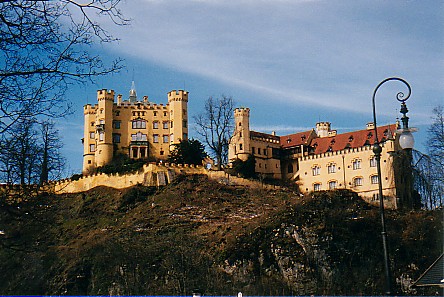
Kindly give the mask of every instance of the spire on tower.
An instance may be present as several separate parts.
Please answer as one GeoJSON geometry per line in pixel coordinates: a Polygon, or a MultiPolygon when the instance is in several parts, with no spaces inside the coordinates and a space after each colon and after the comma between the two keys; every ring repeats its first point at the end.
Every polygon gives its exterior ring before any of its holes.
{"type": "Polygon", "coordinates": [[[132,81],[131,90],[130,88],[129,95],[129,101],[132,102],[136,102],[137,100],[137,96],[136,92],[135,83],[136,82],[132,81]]]}

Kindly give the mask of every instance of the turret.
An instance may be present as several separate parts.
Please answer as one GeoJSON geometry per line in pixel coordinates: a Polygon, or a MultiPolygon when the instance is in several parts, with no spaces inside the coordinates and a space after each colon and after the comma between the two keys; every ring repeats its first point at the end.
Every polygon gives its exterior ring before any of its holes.
{"type": "Polygon", "coordinates": [[[236,108],[234,112],[235,125],[234,134],[231,140],[231,152],[230,156],[234,156],[242,160],[246,160],[251,152],[250,143],[249,115],[250,109],[248,108],[236,108]]]}
{"type": "Polygon", "coordinates": [[[95,138],[96,136],[97,147],[95,152],[96,166],[102,166],[108,163],[112,160],[113,154],[112,130],[113,114],[114,94],[114,90],[108,90],[104,89],[102,90],[98,90],[97,93],[98,105],[96,113],[96,119],[95,123],[96,133],[95,138]]]}
{"type": "Polygon", "coordinates": [[[84,135],[82,141],[84,149],[83,160],[83,173],[88,174],[95,166],[95,152],[96,148],[95,129],[95,116],[96,108],[90,104],[84,105],[84,135]]]}
{"type": "Polygon", "coordinates": [[[135,86],[135,82],[133,81],[132,80],[132,85],[130,90],[129,93],[129,101],[132,102],[136,102],[137,100],[137,95],[135,86]]]}
{"type": "Polygon", "coordinates": [[[320,138],[329,136],[329,132],[331,131],[331,123],[327,122],[319,122],[317,123],[316,124],[316,132],[318,137],[320,137],[320,138]]]}
{"type": "Polygon", "coordinates": [[[188,96],[188,92],[184,90],[173,90],[168,93],[168,101],[170,109],[170,116],[169,114],[170,122],[170,145],[179,143],[181,139],[183,140],[188,139],[188,114],[187,110],[188,96]]]}

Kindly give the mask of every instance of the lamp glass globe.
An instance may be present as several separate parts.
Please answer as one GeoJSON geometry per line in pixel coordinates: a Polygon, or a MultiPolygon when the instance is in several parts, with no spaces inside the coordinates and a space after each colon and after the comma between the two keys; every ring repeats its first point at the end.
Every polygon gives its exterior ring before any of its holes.
{"type": "Polygon", "coordinates": [[[399,139],[399,143],[402,149],[412,149],[414,146],[414,139],[413,134],[409,131],[403,131],[400,136],[399,139]]]}

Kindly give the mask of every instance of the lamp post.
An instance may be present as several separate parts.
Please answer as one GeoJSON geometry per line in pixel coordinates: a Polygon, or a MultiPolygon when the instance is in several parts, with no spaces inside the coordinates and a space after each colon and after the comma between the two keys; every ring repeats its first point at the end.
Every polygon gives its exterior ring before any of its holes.
{"type": "Polygon", "coordinates": [[[380,82],[374,90],[372,100],[373,114],[373,118],[375,141],[373,149],[375,156],[377,166],[378,184],[378,192],[380,204],[380,216],[382,228],[381,234],[382,238],[385,270],[386,290],[386,295],[392,295],[391,284],[390,265],[389,261],[387,243],[387,236],[385,224],[383,193],[382,184],[381,165],[380,161],[382,149],[378,138],[376,117],[375,100],[376,94],[379,88],[385,83],[389,81],[399,81],[405,84],[408,89],[408,93],[406,97],[402,92],[397,92],[396,98],[401,104],[401,113],[403,114],[402,121],[403,125],[399,139],[400,146],[404,149],[412,149],[414,142],[413,137],[409,128],[408,127],[408,118],[406,115],[408,111],[405,102],[411,96],[411,86],[403,79],[395,77],[391,77],[380,82]]]}

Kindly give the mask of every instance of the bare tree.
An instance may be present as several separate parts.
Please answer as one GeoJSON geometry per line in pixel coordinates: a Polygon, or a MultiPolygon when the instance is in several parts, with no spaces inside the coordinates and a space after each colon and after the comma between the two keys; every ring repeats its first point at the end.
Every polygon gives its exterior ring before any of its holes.
{"type": "Polygon", "coordinates": [[[62,155],[60,151],[63,147],[63,143],[61,142],[61,138],[55,126],[54,122],[50,121],[46,121],[40,124],[40,136],[41,140],[40,149],[40,174],[39,185],[42,185],[43,183],[48,181],[50,177],[54,179],[60,178],[62,173],[65,166],[65,159],[62,155]]]}
{"type": "Polygon", "coordinates": [[[7,143],[8,147],[2,153],[2,159],[8,163],[3,163],[6,167],[3,171],[8,170],[8,181],[12,183],[17,183],[23,185],[28,185],[34,183],[38,174],[38,170],[36,164],[36,160],[40,151],[37,142],[37,134],[34,128],[36,121],[27,119],[25,120],[21,119],[8,129],[8,136],[4,138],[4,143],[7,143]]]}
{"type": "Polygon", "coordinates": [[[204,112],[195,116],[194,119],[197,126],[197,133],[202,137],[204,142],[208,147],[212,155],[216,158],[217,164],[217,169],[220,170],[222,164],[226,164],[228,157],[228,148],[229,140],[231,136],[233,128],[234,106],[233,98],[222,95],[221,98],[217,98],[209,97],[205,104],[204,112]]]}
{"type": "Polygon", "coordinates": [[[429,176],[430,181],[433,185],[432,191],[432,195],[434,195],[434,199],[438,205],[442,206],[442,199],[444,199],[444,110],[443,106],[438,106],[433,109],[432,123],[428,130],[428,139],[426,144],[428,153],[430,157],[430,178],[429,176]]]}
{"type": "Polygon", "coordinates": [[[20,0],[2,0],[0,6],[0,133],[4,132],[19,119],[30,118],[42,115],[51,117],[65,115],[69,106],[63,96],[67,87],[71,84],[77,82],[83,82],[94,77],[117,71],[122,68],[121,61],[117,60],[106,67],[99,54],[92,54],[87,50],[96,42],[110,42],[115,39],[96,21],[99,16],[104,16],[116,24],[123,24],[127,22],[122,16],[117,6],[121,0],[94,0],[86,1],[64,0],[53,1],[41,0],[34,1],[20,0]]]}

